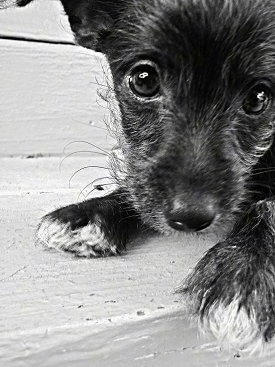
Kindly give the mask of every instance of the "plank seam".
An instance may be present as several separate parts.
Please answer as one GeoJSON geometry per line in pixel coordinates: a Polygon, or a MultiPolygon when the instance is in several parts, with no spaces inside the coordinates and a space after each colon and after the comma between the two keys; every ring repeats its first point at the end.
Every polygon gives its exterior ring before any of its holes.
{"type": "Polygon", "coordinates": [[[51,44],[68,45],[77,46],[76,43],[72,42],[73,41],[68,41],[56,39],[41,39],[33,37],[20,36],[2,35],[0,33],[0,40],[20,41],[34,43],[51,44]]]}

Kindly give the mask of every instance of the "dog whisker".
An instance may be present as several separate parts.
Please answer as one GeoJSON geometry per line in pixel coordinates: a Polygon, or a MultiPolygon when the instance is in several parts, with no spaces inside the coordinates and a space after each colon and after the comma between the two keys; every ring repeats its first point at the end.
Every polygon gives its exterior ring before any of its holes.
{"type": "Polygon", "coordinates": [[[89,145],[95,148],[104,153],[106,154],[104,155],[108,155],[109,153],[108,151],[103,149],[103,148],[96,145],[90,142],[82,140],[77,140],[70,142],[67,144],[65,146],[63,150],[63,154],[65,154],[66,149],[72,145],[75,144],[80,143],[89,145]]]}
{"type": "Polygon", "coordinates": [[[69,187],[71,187],[71,182],[74,177],[80,172],[86,169],[95,169],[93,168],[99,169],[108,170],[108,168],[103,166],[95,165],[88,165],[84,167],[82,167],[74,172],[71,176],[69,180],[69,187]]]}

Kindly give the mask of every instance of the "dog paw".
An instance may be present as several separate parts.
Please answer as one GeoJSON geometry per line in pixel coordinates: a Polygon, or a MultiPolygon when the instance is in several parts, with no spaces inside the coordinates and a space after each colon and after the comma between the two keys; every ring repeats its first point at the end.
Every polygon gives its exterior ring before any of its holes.
{"type": "Polygon", "coordinates": [[[181,291],[188,296],[191,308],[199,317],[201,330],[210,332],[218,339],[218,343],[223,349],[236,352],[259,353],[266,349],[275,332],[275,274],[274,267],[267,254],[261,252],[261,243],[250,243],[257,240],[238,237],[219,244],[210,249],[198,264],[195,269],[187,279],[181,291]],[[258,251],[257,255],[254,251],[258,251]]]}
{"type": "MultiPolygon", "coordinates": [[[[45,216],[42,220],[37,230],[36,234],[37,242],[42,244],[46,249],[55,249],[59,251],[63,251],[72,253],[78,257],[88,257],[86,258],[117,255],[117,246],[108,241],[100,225],[100,219],[98,218],[94,221],[88,221],[77,226],[68,216],[65,218],[60,216],[60,212],[56,211],[45,216]]],[[[81,221],[81,217],[76,217],[79,223],[81,221]]],[[[65,208],[61,208],[62,209],[64,213],[65,208]]]]}

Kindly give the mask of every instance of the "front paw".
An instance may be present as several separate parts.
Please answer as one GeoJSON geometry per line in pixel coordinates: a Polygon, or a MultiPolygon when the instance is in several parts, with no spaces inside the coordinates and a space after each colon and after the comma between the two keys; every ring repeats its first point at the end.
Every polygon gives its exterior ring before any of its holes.
{"type": "Polygon", "coordinates": [[[116,255],[120,253],[126,249],[126,245],[141,229],[146,230],[139,219],[139,215],[127,200],[127,195],[121,191],[118,190],[106,196],[92,199],[58,209],[43,218],[37,232],[37,240],[46,247],[69,252],[81,257],[92,257],[116,255]]]}
{"type": "Polygon", "coordinates": [[[273,263],[274,259],[265,250],[265,246],[255,238],[239,236],[218,244],[208,251],[185,282],[182,290],[189,298],[192,309],[199,317],[202,329],[210,331],[218,340],[221,347],[228,350],[254,352],[259,352],[266,348],[267,342],[271,340],[275,332],[275,271],[273,263]]]}
{"type": "Polygon", "coordinates": [[[96,215],[91,215],[82,209],[77,205],[71,205],[59,209],[43,217],[36,233],[37,242],[41,243],[46,249],[55,249],[59,251],[63,251],[72,253],[78,257],[88,257],[86,258],[116,255],[119,253],[116,244],[106,237],[104,230],[104,224],[101,220],[100,216],[96,215]]]}

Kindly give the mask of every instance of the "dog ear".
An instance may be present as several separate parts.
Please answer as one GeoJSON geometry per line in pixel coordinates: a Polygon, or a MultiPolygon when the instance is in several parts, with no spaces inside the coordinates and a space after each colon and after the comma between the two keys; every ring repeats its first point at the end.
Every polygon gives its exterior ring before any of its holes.
{"type": "MultiPolygon", "coordinates": [[[[102,52],[104,52],[104,46],[108,37],[112,32],[113,26],[123,12],[123,8],[127,6],[127,1],[129,5],[129,0],[60,0],[68,17],[71,28],[75,36],[77,43],[82,46],[91,49],[102,52]]],[[[0,8],[7,8],[13,6],[24,6],[34,0],[0,0],[0,8]]]]}
{"type": "Polygon", "coordinates": [[[70,25],[78,44],[87,48],[102,52],[104,52],[104,44],[108,37],[112,32],[113,27],[116,21],[123,12],[123,6],[126,4],[127,0],[61,0],[65,11],[67,13],[70,25]]]}

